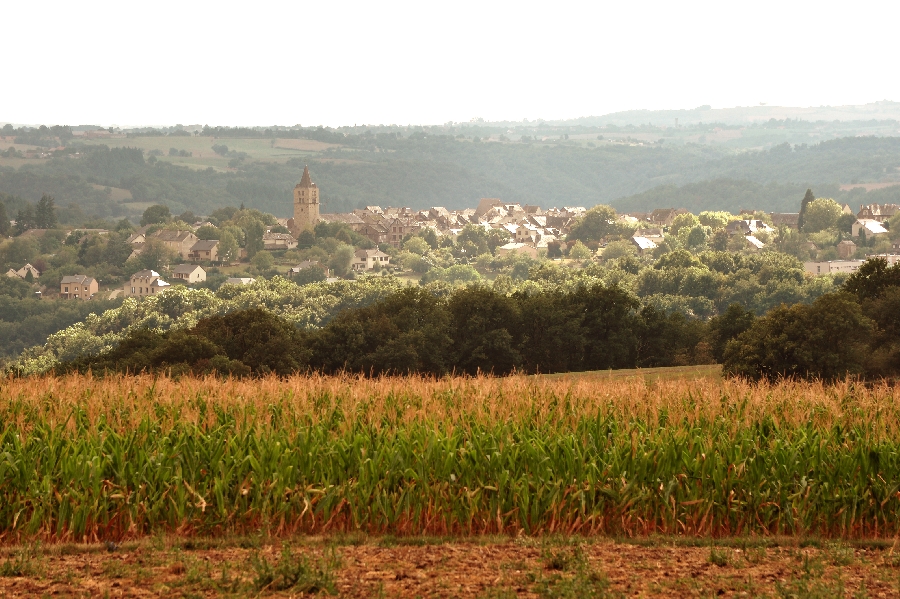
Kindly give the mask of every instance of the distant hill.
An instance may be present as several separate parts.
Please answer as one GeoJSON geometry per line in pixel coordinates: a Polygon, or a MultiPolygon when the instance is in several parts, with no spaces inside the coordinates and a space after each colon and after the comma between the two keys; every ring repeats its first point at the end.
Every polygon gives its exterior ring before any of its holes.
{"type": "Polygon", "coordinates": [[[646,124],[673,126],[677,123],[682,126],[700,123],[720,123],[732,125],[743,125],[768,121],[772,119],[779,120],[790,119],[814,122],[887,120],[900,121],[900,102],[886,100],[862,105],[806,107],[760,106],[721,108],[714,109],[709,106],[703,106],[692,109],[674,110],[633,110],[612,113],[600,116],[590,116],[570,119],[545,121],[548,125],[565,126],[641,125],[646,124]]]}
{"type": "MultiPolygon", "coordinates": [[[[900,182],[900,137],[847,137],[811,144],[779,144],[764,150],[739,151],[717,145],[637,142],[626,137],[614,143],[597,139],[566,140],[563,134],[547,140],[488,142],[431,132],[417,136],[360,136],[343,144],[328,142],[322,150],[287,153],[266,140],[243,159],[221,157],[206,149],[217,141],[199,137],[159,137],[122,140],[123,145],[142,141],[177,150],[189,140],[195,153],[179,165],[144,148],[83,146],[79,155],[64,155],[46,160],[18,159],[20,168],[0,166],[0,191],[34,202],[46,192],[55,196],[65,222],[81,222],[90,216],[135,218],[151,203],[165,203],[175,214],[187,210],[204,215],[221,206],[242,204],[286,217],[291,209],[291,190],[308,163],[326,211],[341,212],[372,204],[423,208],[442,205],[452,210],[476,205],[482,196],[548,207],[613,203],[621,209],[638,210],[681,205],[692,210],[756,208],[777,211],[794,211],[807,186],[813,187],[816,194],[850,198],[862,191],[839,192],[839,184],[900,182]],[[233,160],[234,166],[204,166],[206,161],[233,160]]],[[[894,197],[897,187],[869,192],[865,198],[894,197]]],[[[228,138],[227,143],[239,148],[240,138],[228,138]]]]}

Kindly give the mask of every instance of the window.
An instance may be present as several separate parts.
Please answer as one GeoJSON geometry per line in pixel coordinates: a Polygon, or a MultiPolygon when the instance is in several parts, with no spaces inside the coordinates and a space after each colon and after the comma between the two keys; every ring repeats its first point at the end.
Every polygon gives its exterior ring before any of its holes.
{"type": "Polygon", "coordinates": [[[65,292],[68,293],[69,291],[69,287],[65,287],[65,292]]]}

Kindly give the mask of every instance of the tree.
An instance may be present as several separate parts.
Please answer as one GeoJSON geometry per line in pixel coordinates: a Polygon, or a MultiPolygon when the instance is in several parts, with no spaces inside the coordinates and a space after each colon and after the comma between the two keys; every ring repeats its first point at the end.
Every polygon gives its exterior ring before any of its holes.
{"type": "Polygon", "coordinates": [[[518,343],[513,333],[519,330],[519,315],[516,303],[513,299],[501,295],[486,287],[474,286],[457,290],[450,299],[448,307],[451,317],[450,333],[452,337],[455,356],[454,362],[460,370],[469,374],[475,374],[479,371],[499,374],[506,373],[521,365],[522,357],[517,348],[518,343]]]}
{"type": "Polygon", "coordinates": [[[200,240],[213,240],[220,239],[221,232],[217,227],[209,225],[205,225],[198,228],[195,234],[200,240]]]}
{"type": "Polygon", "coordinates": [[[449,317],[444,300],[424,289],[408,288],[393,294],[381,302],[360,309],[342,311],[313,338],[313,366],[329,372],[347,370],[369,374],[396,374],[416,372],[442,375],[451,369],[452,344],[449,335],[449,317]]]}
{"type": "Polygon", "coordinates": [[[702,225],[697,225],[691,228],[686,238],[686,245],[691,248],[696,248],[701,246],[707,241],[707,233],[705,229],[702,225]]]}
{"type": "Polygon", "coordinates": [[[669,230],[669,234],[676,235],[683,228],[691,229],[700,223],[700,220],[691,213],[687,212],[678,215],[674,218],[669,230]]]}
{"type": "Polygon", "coordinates": [[[26,204],[23,208],[18,211],[16,218],[15,234],[20,235],[27,230],[36,228],[36,217],[33,205],[31,204],[26,204]]]}
{"type": "Polygon", "coordinates": [[[619,222],[615,209],[605,205],[597,205],[586,212],[584,216],[578,220],[569,233],[567,240],[573,241],[578,240],[585,242],[598,241],[610,235],[620,235],[634,230],[633,226],[619,222]]]}
{"type": "Polygon", "coordinates": [[[10,229],[10,221],[6,211],[6,207],[4,203],[0,202],[0,236],[6,237],[10,229]]]}
{"type": "Polygon", "coordinates": [[[44,194],[39,201],[35,213],[35,220],[36,228],[43,229],[51,229],[57,227],[57,218],[55,208],[55,202],[53,197],[48,195],[44,194]]]}
{"type": "Polygon", "coordinates": [[[157,204],[149,207],[145,210],[141,218],[140,224],[143,226],[155,224],[161,224],[171,220],[171,214],[169,208],[164,205],[157,204]]]}
{"type": "Polygon", "coordinates": [[[579,240],[576,240],[569,251],[569,258],[580,261],[590,259],[592,255],[592,251],[579,240]]]}
{"type": "Polygon", "coordinates": [[[726,373],[755,380],[764,379],[774,381],[784,378],[824,379],[829,381],[864,372],[866,358],[869,354],[867,343],[872,333],[872,322],[864,316],[860,304],[849,294],[835,293],[821,296],[812,305],[798,304],[790,306],[783,304],[773,309],[727,345],[724,354],[723,369],[726,373]]]}
{"type": "Polygon", "coordinates": [[[808,188],[802,201],[798,217],[798,229],[802,231],[804,230],[805,220],[805,216],[808,205],[816,199],[812,191],[808,188]]]}
{"type": "Polygon", "coordinates": [[[803,220],[803,225],[802,232],[807,233],[813,233],[834,227],[843,213],[841,205],[829,198],[820,198],[811,202],[807,205],[803,220]]]}
{"type": "Polygon", "coordinates": [[[274,259],[271,253],[265,250],[259,250],[250,261],[257,274],[263,274],[270,270],[274,267],[275,263],[274,259]]]}
{"type": "MultiPolygon", "coordinates": [[[[856,222],[857,218],[855,215],[842,213],[834,225],[837,230],[848,235],[852,233],[852,225],[856,222]]],[[[897,231],[897,229],[893,229],[893,231],[897,231]]],[[[896,216],[892,218],[896,218],[896,216]]]]}
{"type": "Polygon", "coordinates": [[[218,254],[221,260],[228,262],[236,260],[239,255],[240,246],[232,233],[226,229],[220,232],[218,248],[218,254]]]}
{"type": "Polygon", "coordinates": [[[725,228],[731,220],[732,216],[730,213],[722,211],[704,211],[699,214],[699,223],[710,228],[714,231],[725,228]]]}
{"type": "MultiPolygon", "coordinates": [[[[620,240],[611,242],[604,248],[602,256],[604,260],[612,260],[621,258],[625,256],[637,256],[637,251],[632,241],[620,240]]],[[[587,253],[587,257],[578,259],[584,259],[590,256],[590,251],[578,240],[572,250],[574,251],[580,245],[587,253]]],[[[571,250],[570,256],[574,257],[571,250]]]]}
{"type": "Polygon", "coordinates": [[[324,267],[313,265],[299,271],[293,278],[294,282],[299,285],[303,285],[325,281],[327,277],[324,267]]]}
{"type": "Polygon", "coordinates": [[[341,243],[334,251],[328,265],[334,272],[336,276],[343,277],[347,275],[350,269],[351,264],[354,257],[354,248],[349,245],[341,243]]]}
{"type": "Polygon", "coordinates": [[[474,258],[479,255],[490,252],[488,244],[488,233],[483,227],[472,224],[467,224],[457,237],[456,244],[468,257],[474,258]]]}
{"type": "Polygon", "coordinates": [[[155,238],[149,238],[145,243],[140,254],[136,257],[139,269],[159,270],[169,266],[176,258],[176,254],[167,246],[155,238]]]}
{"type": "Polygon", "coordinates": [[[860,301],[878,299],[887,288],[900,286],[900,264],[889,266],[885,258],[874,258],[865,261],[844,283],[844,290],[856,295],[860,301]]]}
{"type": "Polygon", "coordinates": [[[429,244],[421,237],[415,236],[410,238],[403,244],[403,248],[411,253],[423,256],[430,248],[429,244]]]}
{"type": "Polygon", "coordinates": [[[244,228],[245,236],[245,247],[247,252],[247,256],[252,259],[259,251],[263,250],[264,246],[263,237],[265,233],[265,227],[264,223],[253,218],[244,228]]]}
{"type": "Polygon", "coordinates": [[[708,325],[707,336],[713,357],[718,363],[723,360],[727,343],[751,327],[755,319],[753,312],[745,309],[738,304],[731,304],[724,313],[711,319],[708,325]]]}

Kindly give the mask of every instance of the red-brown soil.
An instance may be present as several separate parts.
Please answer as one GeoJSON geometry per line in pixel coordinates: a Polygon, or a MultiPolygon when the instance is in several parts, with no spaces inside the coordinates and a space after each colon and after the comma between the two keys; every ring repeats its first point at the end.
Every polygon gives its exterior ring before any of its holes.
{"type": "MultiPolygon", "coordinates": [[[[891,546],[832,544],[802,547],[792,540],[780,544],[731,541],[725,546],[688,546],[680,539],[661,539],[642,544],[597,540],[507,538],[432,540],[419,544],[393,539],[301,538],[288,541],[293,560],[305,559],[312,565],[320,564],[333,578],[333,589],[339,597],[575,597],[590,596],[633,597],[762,597],[895,597],[900,595],[900,556],[891,546]]],[[[279,591],[277,581],[266,586],[259,580],[261,559],[275,567],[282,555],[281,542],[246,540],[151,540],[127,544],[110,551],[102,546],[70,545],[4,549],[0,555],[0,597],[141,597],[300,596],[303,584],[279,591]],[[25,576],[13,576],[16,566],[25,571],[25,576]]]]}

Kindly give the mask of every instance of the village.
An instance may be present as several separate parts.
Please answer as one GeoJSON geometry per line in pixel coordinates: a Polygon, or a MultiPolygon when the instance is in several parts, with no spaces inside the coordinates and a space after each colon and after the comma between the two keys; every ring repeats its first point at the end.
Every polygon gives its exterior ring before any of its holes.
{"type": "MultiPolygon", "coordinates": [[[[617,244],[616,258],[625,242],[634,256],[648,261],[670,250],[679,231],[708,224],[701,234],[707,245],[735,252],[753,253],[775,248],[775,242],[798,231],[800,213],[764,213],[745,209],[740,215],[721,214],[715,227],[680,207],[603,216],[616,219],[606,234],[572,239],[572,230],[592,212],[581,206],[544,209],[538,206],[506,202],[498,198],[482,198],[476,207],[457,210],[436,207],[420,210],[403,207],[368,206],[346,213],[320,213],[319,191],[307,168],[294,190],[293,218],[278,218],[255,211],[262,235],[253,248],[248,231],[223,225],[223,218],[199,219],[190,224],[178,219],[145,224],[131,231],[125,240],[128,256],[125,265],[140,263],[143,256],[155,251],[156,261],[130,273],[122,283],[110,284],[90,271],[58,273],[58,283],[43,280],[39,260],[8,269],[7,276],[41,286],[35,296],[90,301],[103,292],[109,300],[119,296],[140,298],[163,293],[174,285],[209,286],[208,275],[215,272],[217,285],[249,285],[259,277],[284,276],[301,282],[335,281],[389,273],[416,279],[428,271],[430,264],[422,265],[423,247],[410,239],[430,239],[433,256],[441,255],[441,266],[486,264],[485,255],[495,260],[516,257],[583,264],[585,260],[603,261],[609,243],[617,244]],[[475,236],[491,240],[488,245],[459,244],[460,240],[475,236]],[[334,258],[337,242],[345,248],[340,261],[334,258]],[[322,243],[322,236],[335,242],[322,243]]],[[[900,212],[898,204],[862,205],[856,214],[847,204],[840,206],[841,219],[850,225],[846,237],[824,252],[812,241],[803,241],[803,269],[811,276],[854,272],[868,259],[881,256],[892,266],[900,255],[900,243],[891,243],[889,220],[900,212]]],[[[67,244],[75,237],[80,245],[111,234],[107,229],[73,229],[65,231],[67,244]]],[[[20,238],[40,238],[47,230],[29,228],[20,238]]],[[[240,211],[231,208],[232,217],[240,211]]]]}

